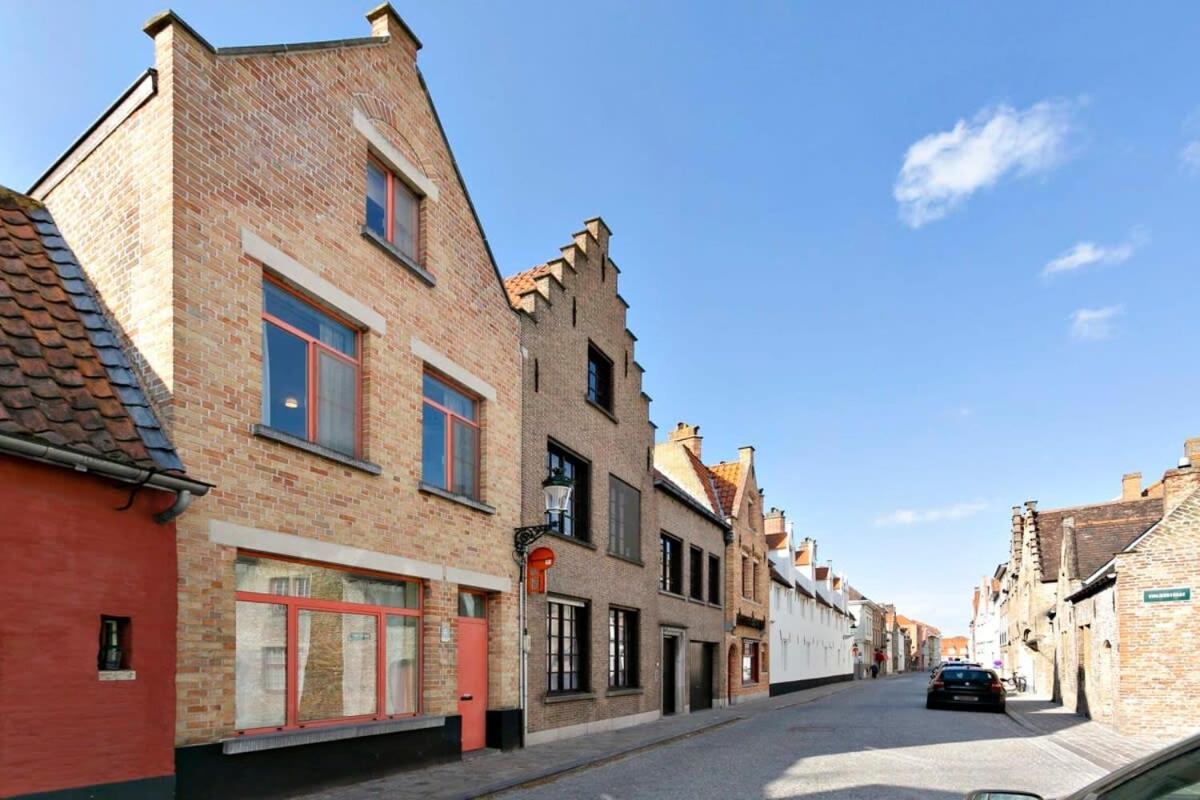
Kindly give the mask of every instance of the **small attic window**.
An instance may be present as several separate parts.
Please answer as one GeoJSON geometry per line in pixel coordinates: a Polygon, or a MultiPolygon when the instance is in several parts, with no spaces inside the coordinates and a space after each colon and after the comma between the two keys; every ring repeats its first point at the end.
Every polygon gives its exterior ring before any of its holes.
{"type": "Polygon", "coordinates": [[[589,343],[587,358],[587,400],[611,412],[613,400],[613,368],[612,361],[601,351],[596,346],[589,343]]]}
{"type": "Polygon", "coordinates": [[[577,300],[574,296],[572,299],[572,325],[574,328],[577,324],[577,300]]]}

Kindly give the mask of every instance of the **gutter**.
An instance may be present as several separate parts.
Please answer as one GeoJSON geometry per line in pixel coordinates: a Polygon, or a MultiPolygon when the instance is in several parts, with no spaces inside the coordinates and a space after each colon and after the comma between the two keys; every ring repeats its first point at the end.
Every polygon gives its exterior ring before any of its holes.
{"type": "Polygon", "coordinates": [[[175,474],[120,463],[61,447],[0,433],[0,452],[40,462],[84,472],[90,472],[124,482],[175,493],[176,501],[170,508],[155,515],[156,522],[163,524],[180,515],[190,504],[193,498],[207,494],[213,485],[175,474]]]}

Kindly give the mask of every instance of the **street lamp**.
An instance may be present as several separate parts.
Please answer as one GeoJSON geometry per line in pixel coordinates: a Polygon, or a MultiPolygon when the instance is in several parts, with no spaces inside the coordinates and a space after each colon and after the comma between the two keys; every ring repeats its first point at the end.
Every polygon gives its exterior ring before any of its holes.
{"type": "MultiPolygon", "coordinates": [[[[513,555],[519,566],[519,653],[520,657],[519,686],[519,698],[522,717],[522,746],[524,746],[527,730],[527,660],[529,644],[526,616],[526,584],[527,562],[530,547],[538,538],[555,529],[551,523],[514,528],[513,555]]],[[[547,519],[559,518],[570,509],[570,502],[574,481],[559,468],[555,468],[542,482],[547,519]]]]}

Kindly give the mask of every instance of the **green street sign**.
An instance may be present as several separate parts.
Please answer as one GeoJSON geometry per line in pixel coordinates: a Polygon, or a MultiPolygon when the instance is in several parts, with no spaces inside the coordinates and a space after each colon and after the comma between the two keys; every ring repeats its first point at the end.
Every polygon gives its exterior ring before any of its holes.
{"type": "Polygon", "coordinates": [[[1143,601],[1146,603],[1191,601],[1191,588],[1172,588],[1166,589],[1144,590],[1143,595],[1143,601]]]}

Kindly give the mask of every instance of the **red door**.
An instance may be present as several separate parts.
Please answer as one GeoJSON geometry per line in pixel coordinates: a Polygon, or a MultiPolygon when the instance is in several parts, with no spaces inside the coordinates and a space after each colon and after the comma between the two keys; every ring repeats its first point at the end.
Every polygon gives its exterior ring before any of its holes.
{"type": "Polygon", "coordinates": [[[485,732],[487,701],[487,621],[483,611],[485,598],[481,595],[468,595],[471,599],[466,605],[460,601],[460,612],[465,611],[479,616],[458,616],[457,684],[459,696],[458,711],[461,716],[462,734],[461,742],[463,752],[485,747],[486,736],[485,732]]]}

